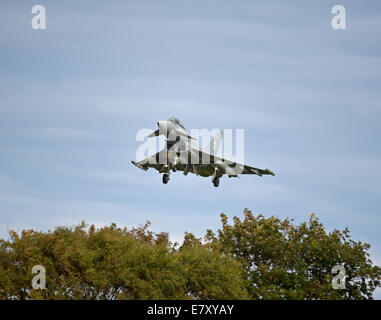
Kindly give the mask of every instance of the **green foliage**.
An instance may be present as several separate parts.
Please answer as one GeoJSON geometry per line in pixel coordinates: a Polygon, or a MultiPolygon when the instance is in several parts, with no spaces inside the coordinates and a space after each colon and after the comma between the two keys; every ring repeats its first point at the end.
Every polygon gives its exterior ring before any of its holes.
{"type": "Polygon", "coordinates": [[[198,244],[188,241],[178,251],[170,241],[166,233],[155,234],[148,230],[149,224],[132,230],[118,228],[114,225],[98,229],[93,226],[88,227],[84,223],[74,228],[61,227],[52,232],[44,233],[31,230],[22,231],[21,236],[11,230],[9,241],[0,240],[0,299],[221,299],[246,297],[242,271],[239,263],[219,252],[211,251],[207,245],[198,244]],[[46,290],[31,289],[31,281],[34,276],[31,272],[33,265],[43,265],[46,270],[46,290]]]}
{"type": "Polygon", "coordinates": [[[293,225],[288,219],[283,220],[273,217],[267,219],[261,215],[255,216],[245,208],[243,221],[234,216],[234,225],[229,225],[227,218],[224,214],[221,215],[222,229],[218,230],[217,236],[208,230],[206,240],[224,253],[228,253],[239,260],[244,268],[247,281],[247,289],[251,298],[256,299],[372,299],[372,294],[376,287],[380,286],[381,268],[373,265],[367,252],[371,245],[351,240],[348,228],[341,232],[337,230],[327,233],[317,218],[312,214],[307,224],[303,223],[298,226],[293,225]],[[338,264],[344,266],[346,273],[346,288],[337,290],[332,288],[332,278],[331,269],[338,264]]]}
{"type": "Polygon", "coordinates": [[[25,230],[19,234],[10,230],[8,241],[0,239],[0,299],[361,299],[372,298],[372,292],[380,284],[381,268],[373,265],[368,253],[369,244],[352,241],[347,229],[341,232],[337,230],[327,233],[313,214],[309,221],[296,226],[290,221],[271,217],[267,219],[260,215],[256,216],[245,209],[243,221],[235,216],[233,225],[229,225],[226,215],[221,215],[222,227],[216,234],[208,230],[204,241],[186,232],[182,246],[170,243],[168,233],[154,233],[149,230],[149,224],[133,229],[119,228],[114,224],[97,229],[84,223],[74,227],[60,227],[48,232],[25,230]],[[331,284],[332,279],[331,268],[337,264],[344,265],[347,274],[346,289],[334,290],[331,284]],[[32,289],[31,282],[34,275],[31,271],[34,265],[43,265],[46,270],[46,290],[32,289]]]}

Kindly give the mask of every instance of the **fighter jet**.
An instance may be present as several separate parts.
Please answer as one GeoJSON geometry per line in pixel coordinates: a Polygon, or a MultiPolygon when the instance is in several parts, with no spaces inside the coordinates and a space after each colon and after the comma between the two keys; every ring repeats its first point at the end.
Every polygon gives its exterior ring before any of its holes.
{"type": "Polygon", "coordinates": [[[170,172],[183,171],[184,176],[190,172],[198,176],[208,177],[212,176],[212,182],[215,187],[219,187],[220,178],[225,174],[229,177],[238,177],[239,174],[255,174],[259,176],[266,175],[275,175],[270,169],[261,169],[249,166],[216,156],[222,137],[222,131],[219,132],[203,150],[196,148],[192,145],[192,140],[196,140],[188,134],[182,122],[173,116],[166,121],[157,121],[158,129],[147,136],[154,137],[162,135],[165,137],[165,147],[157,153],[137,162],[131,161],[134,165],[146,172],[150,167],[156,169],[159,173],[163,173],[162,180],[165,185],[170,179],[170,172]]]}

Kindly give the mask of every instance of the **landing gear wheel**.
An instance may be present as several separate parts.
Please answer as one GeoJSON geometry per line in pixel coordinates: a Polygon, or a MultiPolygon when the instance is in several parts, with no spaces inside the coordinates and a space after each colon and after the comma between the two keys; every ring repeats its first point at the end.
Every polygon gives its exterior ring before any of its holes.
{"type": "Polygon", "coordinates": [[[212,182],[213,182],[214,186],[217,187],[219,186],[219,178],[217,177],[215,177],[212,182]]]}
{"type": "Polygon", "coordinates": [[[169,175],[168,174],[164,174],[162,178],[163,183],[166,184],[168,183],[169,179],[169,175]]]}
{"type": "Polygon", "coordinates": [[[173,172],[176,172],[177,170],[176,166],[172,166],[174,167],[172,168],[173,172]]]}

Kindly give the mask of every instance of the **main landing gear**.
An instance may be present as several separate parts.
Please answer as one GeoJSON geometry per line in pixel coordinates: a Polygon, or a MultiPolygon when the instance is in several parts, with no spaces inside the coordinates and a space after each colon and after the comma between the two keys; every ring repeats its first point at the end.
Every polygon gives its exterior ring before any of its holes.
{"type": "Polygon", "coordinates": [[[212,181],[214,186],[217,187],[219,186],[219,179],[220,178],[216,177],[215,178],[214,177],[212,181]]]}
{"type": "Polygon", "coordinates": [[[166,184],[167,184],[170,178],[169,174],[165,173],[162,178],[163,183],[166,184]]]}
{"type": "MultiPolygon", "coordinates": [[[[169,182],[170,178],[170,177],[169,173],[165,173],[164,175],[163,173],[162,180],[163,184],[167,184],[169,182]]],[[[219,177],[214,177],[212,180],[212,182],[214,186],[214,187],[218,187],[219,185],[220,180],[219,177]]]]}

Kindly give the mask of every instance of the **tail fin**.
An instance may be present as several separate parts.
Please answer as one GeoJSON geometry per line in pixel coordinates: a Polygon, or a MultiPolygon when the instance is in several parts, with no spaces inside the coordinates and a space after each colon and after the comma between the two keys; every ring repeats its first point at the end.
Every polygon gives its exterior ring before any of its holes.
{"type": "Polygon", "coordinates": [[[223,135],[223,133],[221,129],[220,128],[217,134],[216,134],[210,142],[203,150],[212,155],[216,155],[219,149],[223,135]]]}

